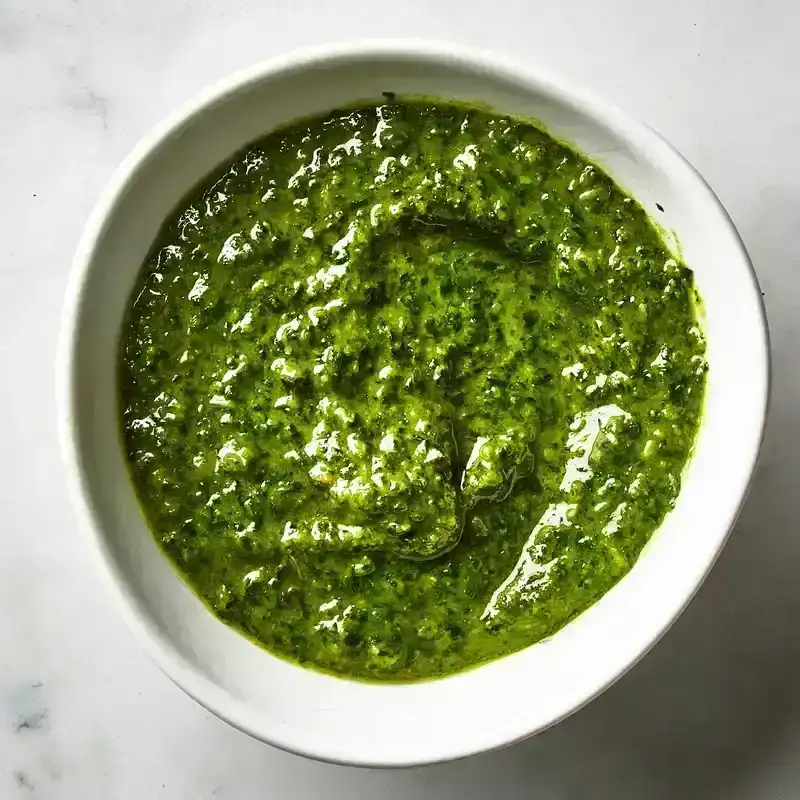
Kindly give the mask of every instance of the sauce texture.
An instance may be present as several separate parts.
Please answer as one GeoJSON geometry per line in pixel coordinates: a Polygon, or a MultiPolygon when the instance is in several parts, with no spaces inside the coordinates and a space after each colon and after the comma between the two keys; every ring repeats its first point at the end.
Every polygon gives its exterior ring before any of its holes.
{"type": "Polygon", "coordinates": [[[379,680],[411,680],[441,676],[518,650],[552,634],[603,595],[630,569],[646,542],[674,504],[700,419],[706,368],[704,340],[696,319],[693,274],[671,254],[642,208],[597,167],[529,122],[439,101],[398,101],[387,95],[387,102],[334,112],[269,134],[209,177],[168,220],[142,274],[123,334],[120,377],[124,443],[137,493],[155,538],[187,582],[217,615],[279,656],[340,675],[379,680]]]}

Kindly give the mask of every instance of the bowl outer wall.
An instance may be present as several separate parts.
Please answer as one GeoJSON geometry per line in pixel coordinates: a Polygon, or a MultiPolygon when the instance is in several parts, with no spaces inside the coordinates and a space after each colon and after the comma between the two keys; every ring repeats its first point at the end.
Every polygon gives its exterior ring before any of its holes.
{"type": "MultiPolygon", "coordinates": [[[[289,750],[323,760],[372,766],[399,766],[447,760],[499,747],[545,729],[586,703],[623,674],[658,640],[692,597],[722,547],[745,499],[763,434],[769,387],[769,354],[766,320],[757,280],[742,243],[719,201],[691,166],[653,131],[584,91],[491,54],[480,53],[447,44],[417,41],[382,41],[315,48],[274,59],[239,72],[203,92],[145,136],[117,171],[90,218],[76,255],[66,299],[58,359],[59,431],[74,501],[105,580],[127,623],[139,634],[152,658],[178,685],[214,713],[255,737],[289,750]],[[304,694],[297,701],[297,716],[320,714],[320,735],[292,719],[291,703],[274,706],[268,693],[250,695],[235,684],[248,676],[230,664],[208,668],[201,648],[191,640],[192,628],[181,638],[154,616],[153,607],[131,581],[134,571],[145,563],[157,573],[153,581],[170,582],[170,566],[149,561],[123,563],[107,534],[109,527],[80,429],[86,395],[76,366],[86,349],[83,329],[91,287],[97,280],[98,249],[133,182],[154,156],[208,109],[267,80],[279,80],[282,75],[344,63],[367,64],[387,58],[422,64],[448,64],[456,71],[480,73],[500,85],[507,83],[585,117],[624,141],[672,178],[675,186],[703,208],[741,286],[736,300],[747,312],[742,325],[751,345],[742,349],[742,406],[717,424],[737,436],[724,455],[731,464],[694,481],[713,507],[705,520],[697,513],[700,543],[685,552],[687,564],[675,568],[674,557],[664,562],[681,573],[664,597],[651,597],[643,563],[658,556],[665,532],[661,529],[632,572],[600,602],[548,642],[484,667],[440,681],[406,686],[373,686],[319,675],[276,660],[203,613],[209,624],[224,630],[213,634],[211,647],[229,648],[304,694]],[[639,596],[634,586],[639,575],[643,607],[628,621],[632,634],[614,629],[603,610],[627,586],[629,599],[639,596]],[[544,649],[564,651],[548,658],[559,667],[560,677],[528,685],[527,676],[542,677],[536,666],[544,649]],[[463,712],[474,697],[492,697],[491,702],[475,703],[475,714],[463,712]],[[455,713],[450,727],[428,711],[455,713]],[[593,659],[588,668],[577,654],[593,659]],[[303,674],[303,678],[286,677],[289,672],[303,674]]],[[[183,587],[163,591],[147,587],[162,604],[179,603],[182,611],[198,601],[183,587]]],[[[722,289],[703,286],[703,269],[688,256],[710,311],[722,289]]],[[[718,420],[710,401],[703,427],[718,420]]],[[[692,486],[693,459],[680,501],[692,486]]],[[[710,381],[716,370],[709,336],[710,381]]],[[[559,136],[570,138],[568,130],[553,128],[559,136]]],[[[601,151],[591,153],[606,166],[601,151]]],[[[635,195],[649,209],[649,198],[635,195]]],[[[721,390],[736,388],[730,381],[721,390]]]]}

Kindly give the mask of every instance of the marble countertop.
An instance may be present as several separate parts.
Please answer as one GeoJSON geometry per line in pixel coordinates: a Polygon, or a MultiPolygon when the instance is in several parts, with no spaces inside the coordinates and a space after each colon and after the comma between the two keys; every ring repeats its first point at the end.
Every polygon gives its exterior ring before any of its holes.
{"type": "Polygon", "coordinates": [[[0,406],[3,452],[0,468],[0,798],[292,800],[503,798],[641,800],[645,798],[783,798],[800,795],[800,578],[800,490],[800,370],[796,368],[800,335],[800,54],[798,0],[673,0],[667,4],[632,0],[403,0],[158,0],[1,0],[0,9],[0,406]],[[728,547],[690,608],[653,652],[600,699],[551,731],[504,751],[449,765],[402,771],[359,770],[312,763],[258,743],[211,716],[170,683],[147,658],[107,602],[68,505],[57,447],[52,396],[55,340],[70,259],[87,214],[115,166],[149,127],[202,86],[238,67],[296,46],[342,38],[416,35],[451,39],[507,52],[583,83],[650,123],[682,150],[707,178],[727,206],[752,255],[766,296],[772,334],[775,374],[772,410],[762,459],[750,498],[728,547]]]}

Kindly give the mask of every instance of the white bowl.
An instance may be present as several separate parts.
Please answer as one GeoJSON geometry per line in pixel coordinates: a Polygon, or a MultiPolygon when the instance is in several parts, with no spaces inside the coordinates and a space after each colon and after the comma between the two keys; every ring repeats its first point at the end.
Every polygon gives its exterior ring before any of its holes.
{"type": "Polygon", "coordinates": [[[63,450],[77,508],[110,589],[125,617],[161,668],[190,695],[231,724],[271,744],[319,759],[363,765],[408,765],[451,759],[501,746],[543,730],[577,709],[615,681],[655,643],[690,600],[721,549],[744,501],[760,447],[768,398],[769,363],[767,329],[759,287],[745,249],[719,201],[693,168],[652,130],[586,92],[492,56],[424,41],[384,41],[329,47],[272,60],[236,74],[202,94],[149,133],[120,167],[91,217],[78,250],[66,302],[58,370],[59,416],[63,450]],[[334,678],[278,660],[217,620],[183,584],[154,542],[136,502],[119,441],[116,370],[121,321],[139,269],[162,221],[194,183],[235,151],[280,124],[360,99],[378,98],[387,90],[486,103],[501,111],[540,119],[550,131],[595,159],[679,240],[681,255],[694,272],[703,299],[710,368],[703,421],[677,504],[628,575],[595,605],[551,639],[490,664],[442,680],[406,685],[376,685],[334,678]]]}

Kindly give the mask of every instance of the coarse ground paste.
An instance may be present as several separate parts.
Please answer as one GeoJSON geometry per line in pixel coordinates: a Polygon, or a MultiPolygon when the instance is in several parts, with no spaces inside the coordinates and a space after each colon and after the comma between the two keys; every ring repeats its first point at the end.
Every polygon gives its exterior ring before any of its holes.
{"type": "Polygon", "coordinates": [[[168,221],[144,269],[124,330],[120,380],[125,447],[140,501],[156,539],[186,580],[216,614],[278,655],[334,673],[371,679],[406,680],[439,676],[513,652],[550,635],[598,599],[629,570],[647,541],[674,503],[699,422],[706,368],[704,340],[696,320],[692,273],[670,253],[644,211],[598,168],[527,121],[437,101],[399,101],[390,95],[382,102],[292,124],[248,148],[203,183],[168,221]]]}

